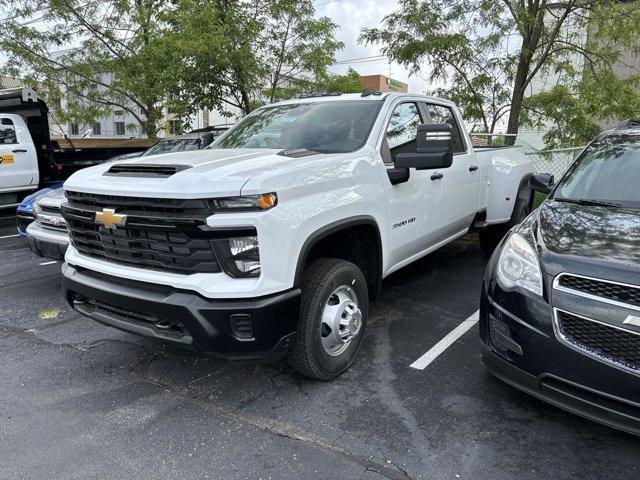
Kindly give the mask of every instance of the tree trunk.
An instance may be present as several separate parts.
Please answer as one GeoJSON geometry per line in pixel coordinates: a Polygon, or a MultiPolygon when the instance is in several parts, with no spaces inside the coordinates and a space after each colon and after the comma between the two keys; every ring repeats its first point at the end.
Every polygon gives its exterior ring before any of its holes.
{"type": "Polygon", "coordinates": [[[505,138],[506,145],[513,145],[519,130],[519,125],[520,115],[522,108],[524,96],[526,89],[526,81],[530,71],[531,63],[531,51],[528,39],[523,39],[523,43],[520,54],[516,75],[514,81],[507,128],[507,134],[514,135],[505,138]]]}
{"type": "Polygon", "coordinates": [[[248,92],[245,89],[241,89],[242,107],[243,112],[245,115],[251,113],[252,109],[251,103],[248,92]]]}
{"type": "Polygon", "coordinates": [[[144,125],[148,138],[152,140],[157,140],[157,120],[158,110],[153,106],[148,106],[146,109],[147,114],[146,119],[145,125],[144,125]]]}

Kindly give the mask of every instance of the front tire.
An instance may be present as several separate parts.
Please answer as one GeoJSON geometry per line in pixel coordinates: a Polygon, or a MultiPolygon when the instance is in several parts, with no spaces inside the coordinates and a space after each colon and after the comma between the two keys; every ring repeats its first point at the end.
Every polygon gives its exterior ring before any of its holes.
{"type": "Polygon", "coordinates": [[[305,376],[320,380],[329,380],[335,378],[350,367],[358,353],[364,334],[368,312],[368,291],[364,276],[360,269],[352,263],[344,260],[328,258],[316,261],[307,267],[304,273],[300,315],[296,337],[289,353],[288,359],[293,368],[305,376]]]}

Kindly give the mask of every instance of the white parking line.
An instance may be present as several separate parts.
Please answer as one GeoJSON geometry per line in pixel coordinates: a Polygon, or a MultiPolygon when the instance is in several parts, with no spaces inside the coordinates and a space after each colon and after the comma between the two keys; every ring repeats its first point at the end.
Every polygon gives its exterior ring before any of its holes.
{"type": "Polygon", "coordinates": [[[50,262],[45,262],[38,264],[42,266],[48,265],[55,264],[58,262],[56,261],[48,261],[50,262]]]}
{"type": "Polygon", "coordinates": [[[3,239],[17,237],[21,235],[17,234],[14,234],[12,235],[0,236],[0,239],[3,239]]]}
{"type": "Polygon", "coordinates": [[[479,320],[479,311],[477,311],[463,322],[423,355],[410,365],[411,368],[423,370],[458,339],[477,323],[479,320]]]}

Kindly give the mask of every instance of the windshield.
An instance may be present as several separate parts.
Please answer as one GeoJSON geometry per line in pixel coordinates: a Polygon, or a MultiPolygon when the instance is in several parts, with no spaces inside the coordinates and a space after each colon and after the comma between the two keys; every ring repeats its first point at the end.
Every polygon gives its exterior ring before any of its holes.
{"type": "Polygon", "coordinates": [[[163,140],[157,143],[144,152],[141,156],[145,156],[182,151],[199,150],[201,142],[199,138],[190,138],[186,139],[175,139],[163,140]]]}
{"type": "Polygon", "coordinates": [[[640,178],[640,136],[622,135],[612,135],[592,144],[581,156],[571,169],[554,194],[554,199],[560,201],[581,201],[601,203],[607,203],[617,206],[629,208],[640,208],[640,190],[637,185],[640,178]]]}
{"type": "Polygon", "coordinates": [[[216,149],[265,148],[287,150],[304,149],[321,153],[351,152],[363,147],[375,120],[381,103],[374,101],[333,101],[312,103],[278,105],[261,109],[244,119],[217,143],[211,147],[216,149]]]}

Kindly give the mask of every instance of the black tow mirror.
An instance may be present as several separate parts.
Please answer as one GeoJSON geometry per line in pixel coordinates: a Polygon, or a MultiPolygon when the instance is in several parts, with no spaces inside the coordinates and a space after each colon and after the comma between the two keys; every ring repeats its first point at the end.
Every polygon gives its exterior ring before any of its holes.
{"type": "Polygon", "coordinates": [[[553,188],[554,182],[554,176],[550,174],[535,174],[530,177],[529,181],[529,185],[531,190],[545,194],[549,194],[553,188]]]}
{"type": "Polygon", "coordinates": [[[445,123],[440,124],[422,124],[417,127],[416,153],[400,153],[396,156],[395,163],[395,168],[414,168],[418,170],[449,168],[452,164],[453,160],[452,125],[445,123]]]}

